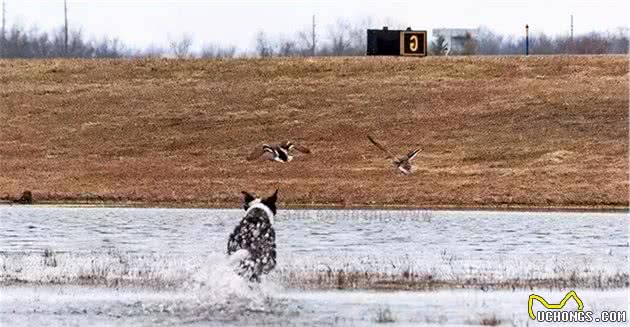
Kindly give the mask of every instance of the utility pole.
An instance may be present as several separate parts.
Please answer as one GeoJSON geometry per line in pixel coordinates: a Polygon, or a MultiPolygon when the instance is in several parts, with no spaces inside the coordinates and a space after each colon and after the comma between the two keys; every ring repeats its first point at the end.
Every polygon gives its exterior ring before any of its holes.
{"type": "Polygon", "coordinates": [[[64,38],[65,43],[64,44],[65,46],[64,49],[66,57],[68,54],[68,28],[67,9],[67,0],[64,0],[64,18],[65,22],[64,27],[64,34],[65,40],[64,38]]]}
{"type": "Polygon", "coordinates": [[[573,41],[573,37],[574,35],[573,31],[574,31],[573,19],[573,15],[571,13],[571,18],[570,33],[570,37],[571,41],[573,41]]]}
{"type": "Polygon", "coordinates": [[[312,20],[312,56],[314,57],[316,54],[316,41],[315,26],[316,28],[315,19],[315,15],[313,15],[312,20]]]}

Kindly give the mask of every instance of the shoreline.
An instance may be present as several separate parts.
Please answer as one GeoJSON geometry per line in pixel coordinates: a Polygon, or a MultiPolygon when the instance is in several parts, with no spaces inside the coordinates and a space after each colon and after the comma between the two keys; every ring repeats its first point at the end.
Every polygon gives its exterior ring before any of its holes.
{"type": "MultiPolygon", "coordinates": [[[[592,212],[615,213],[630,213],[630,208],[623,206],[538,206],[516,205],[480,205],[476,206],[456,205],[429,205],[425,206],[403,205],[347,205],[325,204],[294,204],[278,206],[280,209],[295,210],[408,210],[431,211],[484,211],[527,212],[592,212]]],[[[190,202],[162,202],[140,201],[114,202],[58,201],[38,201],[32,204],[17,204],[7,201],[0,201],[0,207],[14,206],[43,207],[88,208],[152,208],[175,209],[238,209],[241,207],[220,203],[190,202]]]]}

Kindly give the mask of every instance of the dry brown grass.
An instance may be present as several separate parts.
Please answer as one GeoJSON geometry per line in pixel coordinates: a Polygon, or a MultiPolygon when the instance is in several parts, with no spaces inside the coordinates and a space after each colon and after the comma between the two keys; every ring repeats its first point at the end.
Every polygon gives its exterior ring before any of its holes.
{"type": "Polygon", "coordinates": [[[236,206],[241,189],[267,193],[279,186],[282,205],[392,205],[415,206],[628,207],[628,59],[622,56],[534,56],[526,57],[417,58],[342,58],[210,61],[146,60],[0,60],[0,161],[0,197],[17,197],[25,189],[33,190],[35,201],[136,201],[177,205],[236,206]],[[313,148],[315,155],[298,157],[293,163],[247,162],[243,159],[257,143],[292,139],[313,148]],[[399,176],[364,136],[369,132],[401,154],[419,144],[423,150],[416,160],[416,173],[409,177],[399,176]]]}
{"type": "Polygon", "coordinates": [[[446,289],[480,289],[485,291],[503,289],[531,289],[538,288],[563,289],[580,287],[604,290],[630,286],[629,276],[627,272],[585,274],[579,271],[573,271],[546,278],[535,277],[531,273],[523,272],[521,277],[515,278],[498,278],[490,275],[480,274],[469,276],[436,276],[425,273],[387,273],[371,271],[346,270],[326,271],[303,271],[299,272],[282,269],[276,279],[283,285],[294,288],[307,289],[365,289],[388,290],[420,290],[424,291],[446,289]]]}

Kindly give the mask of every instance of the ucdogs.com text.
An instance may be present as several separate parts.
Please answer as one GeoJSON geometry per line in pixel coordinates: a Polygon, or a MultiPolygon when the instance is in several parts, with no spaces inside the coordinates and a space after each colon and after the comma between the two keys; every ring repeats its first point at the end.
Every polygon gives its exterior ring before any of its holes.
{"type": "Polygon", "coordinates": [[[608,322],[612,323],[615,322],[627,322],[627,311],[602,311],[599,316],[595,316],[592,311],[538,311],[536,314],[536,320],[539,322],[608,322]]]}

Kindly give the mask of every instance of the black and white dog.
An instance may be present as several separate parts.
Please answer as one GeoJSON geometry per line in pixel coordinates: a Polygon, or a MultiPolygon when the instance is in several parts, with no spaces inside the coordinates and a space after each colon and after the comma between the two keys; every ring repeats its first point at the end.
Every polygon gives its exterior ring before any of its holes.
{"type": "Polygon", "coordinates": [[[259,282],[261,275],[269,273],[276,266],[276,255],[275,232],[272,226],[276,212],[276,204],[278,189],[270,197],[263,199],[259,199],[246,192],[241,192],[244,196],[243,206],[246,211],[245,215],[241,220],[239,224],[230,235],[227,246],[227,252],[230,256],[234,254],[241,258],[238,273],[244,277],[251,281],[259,282]]]}

